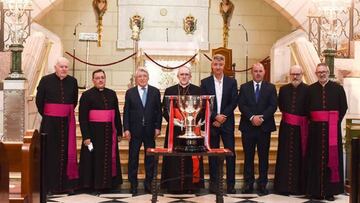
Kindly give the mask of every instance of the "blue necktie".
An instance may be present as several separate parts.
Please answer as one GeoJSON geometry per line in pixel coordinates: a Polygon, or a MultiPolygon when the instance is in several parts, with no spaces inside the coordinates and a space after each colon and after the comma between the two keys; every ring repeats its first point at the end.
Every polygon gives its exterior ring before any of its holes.
{"type": "Polygon", "coordinates": [[[260,93],[260,87],[258,82],[256,85],[255,94],[256,104],[258,101],[258,100],[260,93]]]}
{"type": "Polygon", "coordinates": [[[143,106],[144,108],[146,104],[147,92],[145,87],[142,88],[143,93],[141,98],[143,106]]]}

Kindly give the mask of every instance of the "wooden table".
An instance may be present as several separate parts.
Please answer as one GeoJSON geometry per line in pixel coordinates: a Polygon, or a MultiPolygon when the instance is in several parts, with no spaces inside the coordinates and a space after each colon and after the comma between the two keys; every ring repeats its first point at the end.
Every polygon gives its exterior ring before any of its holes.
{"type": "Polygon", "coordinates": [[[216,195],[216,203],[222,203],[224,202],[223,195],[224,194],[223,187],[224,183],[223,176],[223,170],[224,160],[226,156],[233,156],[233,153],[228,149],[212,149],[208,151],[204,152],[198,152],[194,153],[190,152],[180,152],[170,151],[169,152],[167,148],[148,148],[147,151],[147,155],[152,156],[154,156],[154,177],[152,183],[152,203],[156,203],[157,201],[158,190],[157,183],[158,185],[157,172],[157,168],[160,155],[161,156],[168,156],[170,157],[175,156],[179,157],[190,156],[209,156],[218,157],[220,166],[219,164],[218,177],[219,177],[218,184],[218,189],[216,195]]]}

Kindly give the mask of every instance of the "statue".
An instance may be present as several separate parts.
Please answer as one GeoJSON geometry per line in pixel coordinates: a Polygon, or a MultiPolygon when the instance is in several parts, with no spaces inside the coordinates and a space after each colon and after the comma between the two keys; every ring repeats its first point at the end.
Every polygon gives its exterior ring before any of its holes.
{"type": "Polygon", "coordinates": [[[144,22],[144,18],[136,14],[137,15],[135,15],[129,19],[129,26],[132,31],[131,39],[137,41],[140,39],[140,33],[142,29],[143,31],[144,22]]]}
{"type": "Polygon", "coordinates": [[[105,13],[107,9],[107,0],[93,0],[92,5],[96,15],[97,19],[97,23],[98,23],[97,27],[98,39],[98,47],[101,47],[102,35],[102,27],[103,29],[102,22],[103,16],[105,13]]]}
{"type": "Polygon", "coordinates": [[[228,35],[229,30],[230,22],[234,9],[234,4],[229,0],[222,0],[220,3],[219,9],[223,19],[223,43],[224,45],[222,46],[226,48],[228,43],[228,35]]]}

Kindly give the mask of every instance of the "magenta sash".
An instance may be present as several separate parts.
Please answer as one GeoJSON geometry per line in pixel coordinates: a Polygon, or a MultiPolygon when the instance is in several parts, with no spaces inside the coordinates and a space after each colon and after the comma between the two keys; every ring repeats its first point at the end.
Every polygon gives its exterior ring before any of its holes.
{"type": "Polygon", "coordinates": [[[311,113],[311,117],[312,121],[319,122],[328,122],[329,140],[329,146],[328,153],[329,151],[328,164],[329,169],[330,167],[331,173],[330,182],[339,182],[340,180],[338,168],[339,163],[338,156],[338,142],[337,138],[338,134],[338,128],[339,112],[337,111],[312,111],[311,113]]]}
{"type": "Polygon", "coordinates": [[[89,121],[94,122],[111,122],[112,124],[112,176],[116,176],[117,175],[116,164],[116,145],[117,141],[116,137],[117,131],[115,125],[115,110],[113,109],[111,110],[90,110],[89,115],[89,121]]]}
{"type": "Polygon", "coordinates": [[[68,148],[67,169],[67,176],[70,180],[72,179],[76,179],[79,177],[78,170],[77,160],[76,141],[76,126],[75,122],[74,105],[72,104],[64,104],[50,103],[46,103],[44,109],[44,113],[46,116],[61,117],[68,117],[68,128],[69,126],[68,135],[68,148]]]}
{"type": "Polygon", "coordinates": [[[308,131],[308,120],[306,116],[301,116],[293,114],[291,114],[283,112],[282,115],[282,120],[286,123],[290,125],[300,126],[301,143],[302,157],[303,158],[305,158],[306,151],[307,147],[308,131]]]}

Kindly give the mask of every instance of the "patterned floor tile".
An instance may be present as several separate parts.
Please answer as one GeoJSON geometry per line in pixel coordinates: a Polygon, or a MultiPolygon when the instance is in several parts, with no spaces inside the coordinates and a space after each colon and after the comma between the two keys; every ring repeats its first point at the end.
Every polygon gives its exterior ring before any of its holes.
{"type": "Polygon", "coordinates": [[[108,194],[102,194],[98,197],[106,198],[115,199],[124,198],[128,198],[133,196],[131,194],[117,193],[110,193],[108,194]]]}
{"type": "MultiPolygon", "coordinates": [[[[152,196],[149,194],[145,194],[147,195],[141,195],[129,198],[121,199],[117,199],[120,201],[131,203],[147,202],[151,202],[152,196]]],[[[158,196],[157,201],[157,203],[168,203],[173,202],[177,200],[179,200],[178,199],[166,197],[160,196],[158,196]]]]}
{"type": "Polygon", "coordinates": [[[318,200],[308,200],[303,203],[348,203],[349,201],[349,196],[347,195],[338,195],[336,196],[335,197],[335,201],[318,200]]]}
{"type": "Polygon", "coordinates": [[[107,201],[111,201],[111,199],[99,197],[91,195],[85,194],[81,194],[77,195],[73,195],[64,197],[55,198],[51,198],[52,201],[55,201],[65,203],[75,203],[73,202],[80,203],[98,203],[107,201]]]}
{"type": "Polygon", "coordinates": [[[270,195],[263,196],[256,198],[250,199],[253,201],[268,203],[303,203],[308,200],[304,199],[303,199],[286,196],[278,195],[274,194],[270,194],[270,195]]]}
{"type": "MultiPolygon", "coordinates": [[[[199,196],[192,198],[186,199],[186,201],[197,202],[201,203],[202,202],[215,202],[216,200],[216,195],[212,194],[209,194],[205,195],[199,196]]],[[[234,203],[239,202],[245,200],[240,198],[236,198],[225,196],[224,196],[224,202],[229,203],[234,203]]]]}

